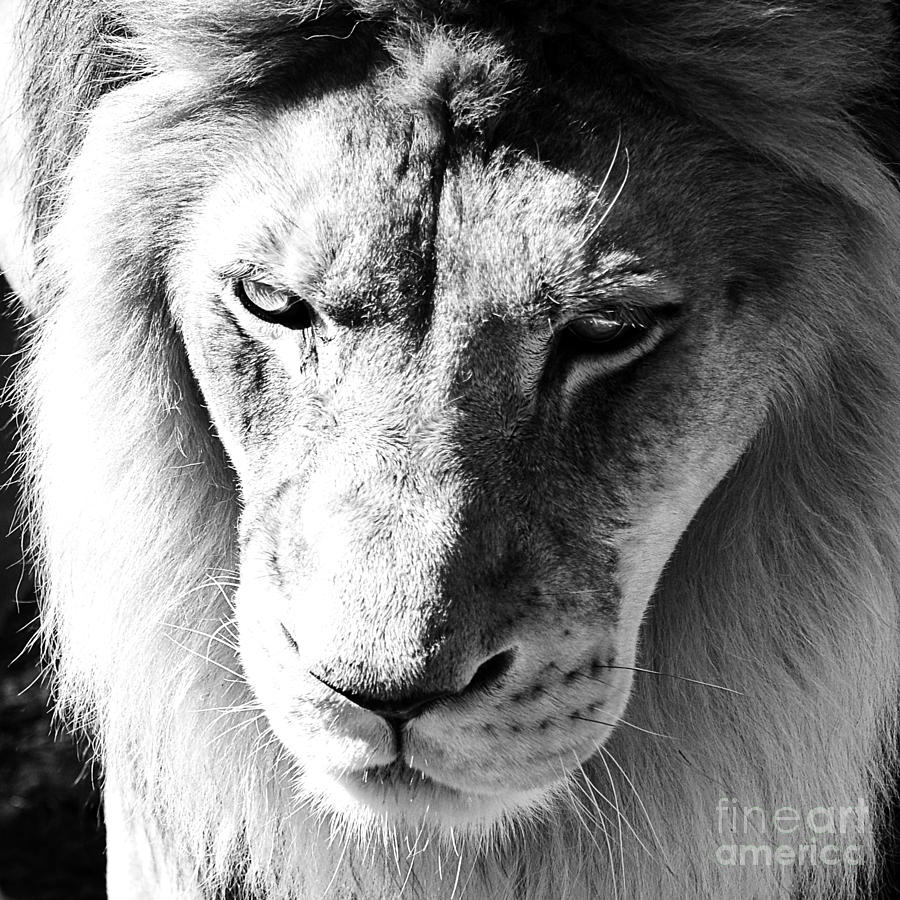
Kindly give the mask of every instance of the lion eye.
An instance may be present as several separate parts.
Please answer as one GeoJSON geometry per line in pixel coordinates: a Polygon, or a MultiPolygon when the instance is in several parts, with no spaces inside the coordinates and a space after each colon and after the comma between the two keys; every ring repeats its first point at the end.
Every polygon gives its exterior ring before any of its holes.
{"type": "Polygon", "coordinates": [[[644,340],[651,331],[653,323],[630,312],[611,310],[604,310],[577,318],[566,325],[564,330],[567,337],[573,341],[578,349],[588,352],[619,353],[629,349],[644,340]]]}
{"type": "Polygon", "coordinates": [[[242,306],[255,316],[265,321],[293,329],[309,329],[313,324],[310,308],[302,299],[295,294],[254,279],[242,278],[234,282],[235,293],[242,306]]]}

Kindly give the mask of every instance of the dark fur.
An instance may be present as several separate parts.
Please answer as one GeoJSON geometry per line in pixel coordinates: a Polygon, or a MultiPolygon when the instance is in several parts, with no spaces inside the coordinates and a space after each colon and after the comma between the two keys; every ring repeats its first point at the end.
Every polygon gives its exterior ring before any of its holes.
{"type": "Polygon", "coordinates": [[[536,48],[552,49],[556,40],[576,65],[590,65],[590,57],[611,52],[651,89],[691,116],[699,116],[741,143],[775,157],[800,174],[820,180],[877,210],[879,199],[868,196],[869,173],[858,171],[860,141],[869,138],[888,158],[897,159],[895,48],[881,38],[893,4],[865,2],[732,3],[721,5],[691,0],[583,4],[563,1],[536,4],[523,0],[495,2],[327,2],[109,3],[87,0],[78,6],[35,0],[28,18],[25,104],[34,188],[29,191],[31,232],[38,238],[46,235],[58,203],[59,179],[82,136],[85,112],[105,93],[144,72],[184,67],[201,71],[218,92],[265,91],[266,82],[309,69],[344,40],[367,40],[397,24],[441,19],[485,22],[492,28],[519,33],[536,48]],[[862,45],[842,27],[846,17],[856,19],[868,40],[862,45]],[[862,136],[851,127],[854,120],[866,130],[862,136]]]}

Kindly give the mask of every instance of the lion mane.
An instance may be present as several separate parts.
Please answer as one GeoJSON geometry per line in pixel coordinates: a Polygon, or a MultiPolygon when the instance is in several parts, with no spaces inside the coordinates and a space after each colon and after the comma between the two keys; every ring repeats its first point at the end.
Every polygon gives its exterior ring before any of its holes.
{"type": "MultiPolygon", "coordinates": [[[[111,848],[126,819],[160,837],[185,884],[201,885],[206,896],[345,897],[599,898],[867,896],[879,870],[878,848],[896,775],[900,562],[900,197],[890,171],[893,144],[890,10],[885,3],[808,0],[599,0],[591,3],[458,0],[162,0],[30,0],[20,27],[28,270],[17,287],[30,316],[28,361],[18,387],[27,436],[24,467],[30,527],[42,580],[43,635],[61,709],[92,737],[108,783],[122,787],[123,809],[108,811],[111,848]],[[511,28],[563,41],[578,33],[659,102],[825,196],[844,228],[826,247],[787,247],[817,262],[816,302],[843,311],[867,344],[831,340],[826,355],[789,348],[790,379],[757,438],[692,519],[657,585],[643,627],[628,727],[618,727],[595,763],[596,799],[573,787],[551,808],[492,836],[408,847],[394,835],[352,834],[323,812],[297,806],[292,765],[244,681],[231,627],[240,501],[235,478],[195,383],[170,306],[168,253],[184,239],[184,200],[204,193],[219,141],[236,140],[216,119],[218,103],[264,106],[286,80],[314,82],[323,57],[340,52],[349,33],[371,42],[397,21],[425,28],[464,23],[493,36],[511,28]],[[839,853],[856,847],[860,866],[728,866],[715,854],[731,840],[716,808],[724,798],[726,829],[733,811],[865,805],[866,821],[828,837],[839,853]],[[186,74],[195,89],[138,120],[109,152],[130,172],[126,182],[106,179],[87,126],[101,103],[154,77],[186,74]],[[95,196],[70,194],[74,180],[97,184],[95,196]]],[[[778,837],[795,850],[810,837],[801,829],[778,837]]],[[[501,93],[516,73],[495,72],[501,93]]]]}

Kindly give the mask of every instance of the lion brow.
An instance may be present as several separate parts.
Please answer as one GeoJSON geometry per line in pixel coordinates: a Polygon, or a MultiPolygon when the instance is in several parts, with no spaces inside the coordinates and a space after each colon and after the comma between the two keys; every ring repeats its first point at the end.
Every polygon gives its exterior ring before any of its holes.
{"type": "Polygon", "coordinates": [[[630,263],[624,266],[611,266],[607,263],[597,262],[557,273],[542,280],[532,302],[530,311],[539,318],[553,317],[561,310],[576,312],[596,309],[598,305],[619,307],[638,310],[677,310],[686,301],[683,287],[670,277],[652,269],[636,268],[630,263]]]}

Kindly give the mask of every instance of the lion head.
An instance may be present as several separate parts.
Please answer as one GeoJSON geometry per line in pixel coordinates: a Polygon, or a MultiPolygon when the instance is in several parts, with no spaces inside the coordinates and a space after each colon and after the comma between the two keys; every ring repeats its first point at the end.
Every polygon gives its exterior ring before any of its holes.
{"type": "Polygon", "coordinates": [[[853,890],[871,862],[897,699],[899,504],[894,456],[898,431],[898,193],[851,115],[876,94],[889,48],[887,10],[877,2],[825,13],[809,4],[520,4],[348,2],[153,4],[124,1],[77,10],[36,2],[27,22],[30,209],[37,267],[23,291],[39,318],[23,396],[30,411],[34,514],[47,577],[46,629],[64,700],[91,730],[126,810],[152,825],[180,877],[213,889],[236,879],[273,897],[313,896],[334,883],[354,896],[388,897],[409,880],[424,898],[456,895],[465,865],[468,897],[765,896],[774,889],[853,890]],[[789,835],[792,861],[772,870],[724,866],[719,797],[738,810],[866,805],[873,817],[834,837],[842,865],[802,867],[798,848],[816,836],[813,818],[789,835]],[[73,78],[46,71],[48,54],[73,78]]]}

